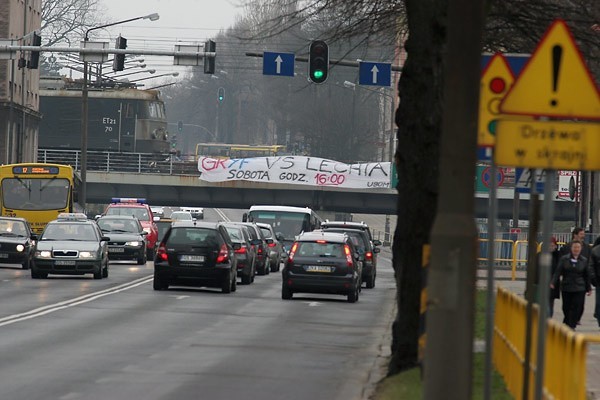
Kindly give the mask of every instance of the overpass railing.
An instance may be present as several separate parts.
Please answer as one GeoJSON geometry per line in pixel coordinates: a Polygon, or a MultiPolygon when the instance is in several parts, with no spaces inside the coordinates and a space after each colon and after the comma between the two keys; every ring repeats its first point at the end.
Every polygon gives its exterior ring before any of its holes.
{"type": "MultiPolygon", "coordinates": [[[[196,162],[181,160],[177,156],[170,154],[146,153],[129,153],[98,151],[87,151],[87,170],[91,171],[112,172],[151,173],[159,173],[173,175],[200,175],[196,162]]],[[[80,170],[81,164],[81,155],[79,150],[68,150],[38,149],[38,162],[64,164],[73,166],[76,170],[80,170]]]]}

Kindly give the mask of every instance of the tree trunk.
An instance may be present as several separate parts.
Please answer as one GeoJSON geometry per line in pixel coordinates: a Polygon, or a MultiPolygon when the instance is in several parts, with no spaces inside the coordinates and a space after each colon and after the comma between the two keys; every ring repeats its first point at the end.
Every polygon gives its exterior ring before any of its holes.
{"type": "Polygon", "coordinates": [[[398,314],[393,325],[392,357],[389,367],[390,375],[415,366],[418,361],[418,351],[420,294],[422,285],[421,270],[422,246],[427,243],[434,220],[438,194],[439,154],[443,97],[442,62],[446,36],[445,18],[447,13],[447,1],[425,0],[406,0],[409,35],[405,45],[407,56],[399,83],[400,105],[396,113],[396,121],[398,128],[398,146],[395,157],[399,179],[398,220],[393,247],[393,262],[398,292],[398,314]]]}

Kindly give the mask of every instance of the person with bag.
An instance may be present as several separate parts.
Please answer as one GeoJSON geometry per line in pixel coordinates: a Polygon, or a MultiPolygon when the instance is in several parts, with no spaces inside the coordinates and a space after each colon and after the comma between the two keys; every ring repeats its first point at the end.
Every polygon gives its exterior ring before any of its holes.
{"type": "Polygon", "coordinates": [[[583,243],[575,240],[570,245],[570,252],[560,258],[557,267],[550,284],[551,289],[557,288],[560,282],[563,302],[562,306],[564,317],[563,322],[574,330],[583,312],[585,301],[585,295],[591,295],[591,285],[587,259],[581,255],[583,243]]]}

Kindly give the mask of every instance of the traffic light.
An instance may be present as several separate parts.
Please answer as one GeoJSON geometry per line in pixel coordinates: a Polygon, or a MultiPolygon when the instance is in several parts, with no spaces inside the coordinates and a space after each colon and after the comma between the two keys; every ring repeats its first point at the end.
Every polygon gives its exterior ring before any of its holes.
{"type": "Polygon", "coordinates": [[[223,87],[219,87],[218,90],[218,100],[220,103],[224,101],[224,99],[225,89],[223,87]]]}
{"type": "Polygon", "coordinates": [[[497,53],[491,59],[482,74],[480,82],[480,98],[478,128],[478,146],[494,146],[496,138],[496,130],[497,120],[502,117],[499,108],[501,102],[515,80],[512,73],[503,55],[497,53]]]}
{"type": "Polygon", "coordinates": [[[329,54],[328,46],[323,40],[316,40],[310,44],[308,61],[309,73],[309,80],[318,84],[325,82],[328,76],[329,54]]]}
{"type": "Polygon", "coordinates": [[[182,121],[178,121],[178,131],[181,132],[182,132],[183,128],[183,123],[182,121]]]}
{"type": "MultiPolygon", "coordinates": [[[[125,54],[116,54],[114,55],[113,64],[113,71],[123,71],[124,69],[125,58],[125,54]]],[[[119,35],[116,39],[115,45],[115,49],[126,49],[127,47],[127,39],[119,35]]]]}
{"type": "MultiPolygon", "coordinates": [[[[204,73],[207,74],[214,74],[215,70],[215,58],[217,57],[206,57],[205,55],[204,60],[204,73]]],[[[211,40],[207,40],[205,43],[204,47],[204,51],[207,52],[215,52],[216,50],[216,44],[215,42],[211,40]]]]}
{"type": "MultiPolygon", "coordinates": [[[[37,69],[39,65],[40,51],[31,51],[30,57],[28,61],[27,62],[27,68],[32,69],[37,69]]],[[[34,31],[32,38],[31,46],[41,46],[41,35],[40,35],[35,32],[34,31]]]]}

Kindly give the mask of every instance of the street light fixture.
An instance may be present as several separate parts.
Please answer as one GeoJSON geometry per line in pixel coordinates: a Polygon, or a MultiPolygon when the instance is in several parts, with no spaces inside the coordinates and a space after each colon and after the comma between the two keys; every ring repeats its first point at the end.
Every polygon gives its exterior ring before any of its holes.
{"type": "MultiPolygon", "coordinates": [[[[80,169],[81,181],[81,189],[79,195],[79,202],[85,212],[87,200],[87,156],[88,134],[88,64],[84,56],[83,69],[82,94],[81,133],[82,138],[81,145],[81,165],[80,169]]],[[[143,19],[148,19],[151,21],[155,21],[159,19],[159,14],[155,13],[147,15],[128,19],[91,28],[85,31],[84,42],[89,42],[89,34],[91,31],[143,19]]]]}
{"type": "Polygon", "coordinates": [[[171,73],[167,73],[154,76],[147,77],[133,80],[132,80],[128,82],[133,83],[141,81],[150,79],[154,79],[162,77],[169,76],[177,77],[179,74],[179,72],[175,72],[171,73]]]}

